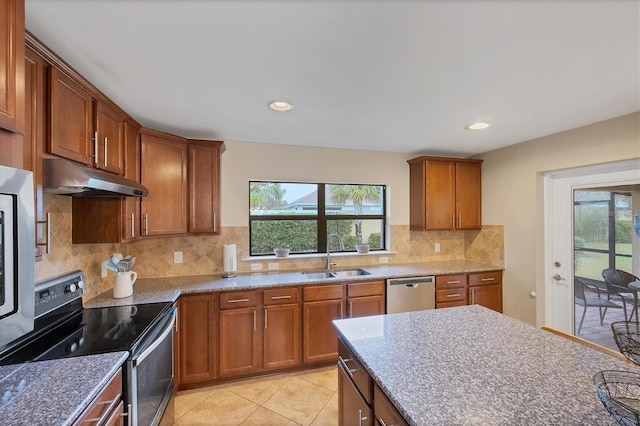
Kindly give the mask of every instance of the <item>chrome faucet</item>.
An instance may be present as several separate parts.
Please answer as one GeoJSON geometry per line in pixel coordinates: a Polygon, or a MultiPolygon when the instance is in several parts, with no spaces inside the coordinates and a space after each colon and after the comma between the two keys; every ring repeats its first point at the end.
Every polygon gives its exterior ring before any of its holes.
{"type": "Polygon", "coordinates": [[[330,254],[331,250],[330,247],[330,243],[332,238],[337,238],[340,244],[340,247],[343,252],[345,250],[343,241],[341,237],[336,234],[332,234],[327,237],[327,270],[330,270],[332,266],[335,266],[335,263],[331,263],[330,258],[330,254]]]}

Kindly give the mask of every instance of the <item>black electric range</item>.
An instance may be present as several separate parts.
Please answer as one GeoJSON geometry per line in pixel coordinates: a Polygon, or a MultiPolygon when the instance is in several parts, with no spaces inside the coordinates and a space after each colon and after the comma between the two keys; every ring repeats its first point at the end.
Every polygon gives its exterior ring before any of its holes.
{"type": "Polygon", "coordinates": [[[4,365],[121,351],[130,352],[123,368],[123,387],[122,394],[129,425],[158,425],[174,388],[173,365],[173,335],[177,313],[170,302],[91,308],[83,308],[81,297],[86,293],[84,275],[80,270],[36,284],[35,296],[35,316],[34,331],[0,348],[0,365],[4,365]]]}
{"type": "Polygon", "coordinates": [[[65,358],[69,357],[120,351],[134,352],[142,339],[171,308],[171,303],[156,303],[84,309],[82,305],[81,297],[85,292],[84,280],[81,271],[52,279],[60,281],[52,286],[52,280],[39,284],[36,290],[36,318],[33,331],[7,346],[0,352],[0,365],[65,358]],[[61,302],[63,306],[55,306],[61,302]]]}

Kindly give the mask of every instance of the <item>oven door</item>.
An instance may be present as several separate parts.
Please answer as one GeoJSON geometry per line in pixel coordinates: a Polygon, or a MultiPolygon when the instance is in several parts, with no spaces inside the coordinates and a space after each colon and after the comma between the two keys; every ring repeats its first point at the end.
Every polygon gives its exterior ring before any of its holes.
{"type": "Polygon", "coordinates": [[[173,340],[177,309],[174,308],[158,326],[151,332],[147,342],[127,361],[128,401],[128,408],[131,424],[135,426],[158,425],[174,389],[173,353],[174,345],[173,340]]]}

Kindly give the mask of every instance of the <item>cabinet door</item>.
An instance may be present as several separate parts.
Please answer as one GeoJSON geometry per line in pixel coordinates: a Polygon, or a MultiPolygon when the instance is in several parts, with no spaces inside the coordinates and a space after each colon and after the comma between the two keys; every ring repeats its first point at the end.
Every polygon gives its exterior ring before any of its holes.
{"type": "Polygon", "coordinates": [[[396,409],[391,402],[376,384],[374,387],[374,413],[377,424],[384,425],[407,426],[408,424],[396,409]]]}
{"type": "Polygon", "coordinates": [[[24,0],[0,0],[0,124],[0,128],[16,133],[21,133],[24,129],[24,54],[25,42],[24,38],[25,32],[24,23],[25,19],[24,12],[24,0]]]}
{"type": "Polygon", "coordinates": [[[189,143],[189,222],[188,227],[189,233],[197,233],[220,234],[220,142],[211,142],[209,143],[189,143]]]}
{"type": "Polygon", "coordinates": [[[325,361],[337,360],[338,354],[338,338],[337,333],[331,322],[335,319],[343,318],[343,304],[342,300],[329,300],[303,303],[303,361],[306,363],[325,361]]]}
{"type": "Polygon", "coordinates": [[[141,140],[141,182],[150,192],[141,202],[143,236],[155,236],[185,234],[187,230],[186,215],[187,210],[186,147],[182,139],[168,135],[160,136],[143,132],[141,140]]]}
{"type": "Polygon", "coordinates": [[[97,135],[97,143],[93,142],[96,150],[96,167],[122,176],[124,167],[123,163],[124,151],[124,119],[120,114],[100,101],[96,101],[95,106],[95,135],[97,135]]]}
{"type": "Polygon", "coordinates": [[[498,312],[502,312],[502,284],[491,284],[489,285],[473,286],[469,287],[469,298],[470,304],[478,304],[494,310],[498,312]]]}
{"type": "Polygon", "coordinates": [[[425,229],[430,230],[445,230],[454,228],[455,200],[455,165],[452,161],[426,160],[425,185],[425,229]]]}
{"type": "Polygon", "coordinates": [[[49,75],[49,153],[89,165],[94,164],[93,139],[93,100],[91,94],[76,82],[62,72],[52,66],[49,75]]]}
{"type": "Polygon", "coordinates": [[[481,163],[468,163],[458,162],[456,166],[456,229],[480,229],[482,224],[481,213],[481,163]]]}
{"type": "Polygon", "coordinates": [[[180,318],[180,367],[179,376],[182,384],[215,379],[215,332],[216,294],[203,294],[201,295],[181,295],[179,312],[180,318]]]}
{"type": "Polygon", "coordinates": [[[348,299],[348,316],[351,318],[365,316],[385,314],[385,309],[384,296],[369,296],[367,297],[357,297],[348,299]]]}
{"type": "Polygon", "coordinates": [[[296,366],[300,363],[300,305],[296,304],[290,304],[286,305],[279,305],[269,306],[264,308],[263,367],[267,369],[296,366]]]}
{"type": "Polygon", "coordinates": [[[246,308],[244,309],[238,309],[222,310],[219,315],[220,365],[219,372],[221,377],[226,376],[238,375],[250,373],[258,370],[259,364],[259,339],[261,335],[258,331],[258,321],[256,308],[246,308]]]}
{"type": "MultiPolygon", "coordinates": [[[[124,177],[140,183],[140,136],[138,128],[129,122],[125,122],[124,131],[124,144],[125,148],[124,165],[124,177]]],[[[125,197],[124,202],[123,220],[124,222],[123,231],[124,229],[123,241],[128,241],[139,237],[140,233],[140,197],[125,197]]]]}
{"type": "Polygon", "coordinates": [[[354,384],[350,379],[343,367],[339,364],[338,371],[338,381],[339,409],[338,424],[342,426],[357,425],[365,426],[373,425],[373,414],[370,407],[362,397],[354,384]]]}
{"type": "Polygon", "coordinates": [[[46,65],[43,59],[31,49],[25,48],[25,129],[23,151],[23,169],[33,171],[34,185],[34,191],[36,255],[36,260],[41,260],[42,255],[46,250],[46,229],[44,225],[42,179],[42,159],[44,151],[46,132],[46,104],[45,81],[46,65]]]}

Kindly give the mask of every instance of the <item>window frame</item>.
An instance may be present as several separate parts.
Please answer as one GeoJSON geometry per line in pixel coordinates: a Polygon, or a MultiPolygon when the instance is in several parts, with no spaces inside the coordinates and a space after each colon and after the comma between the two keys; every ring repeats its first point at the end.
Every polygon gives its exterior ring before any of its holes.
{"type": "MultiPolygon", "coordinates": [[[[252,215],[249,208],[249,257],[256,257],[265,256],[265,254],[254,254],[252,251],[252,223],[255,221],[282,221],[286,220],[295,221],[304,221],[315,220],[317,224],[317,234],[316,236],[318,245],[316,252],[291,252],[290,256],[310,254],[326,254],[327,238],[327,222],[334,220],[381,220],[382,224],[381,229],[381,239],[383,248],[370,249],[370,252],[382,251],[387,251],[386,225],[387,223],[387,186],[383,184],[307,182],[291,181],[261,180],[249,180],[249,203],[251,195],[251,184],[256,183],[303,184],[310,185],[316,185],[318,197],[318,213],[315,215],[308,214],[298,215],[252,215]],[[329,185],[363,185],[379,187],[382,189],[382,197],[381,202],[382,214],[376,215],[371,214],[355,215],[336,215],[326,214],[326,187],[329,185]]],[[[331,253],[356,253],[356,249],[350,250],[333,250],[332,248],[331,253]]]]}

